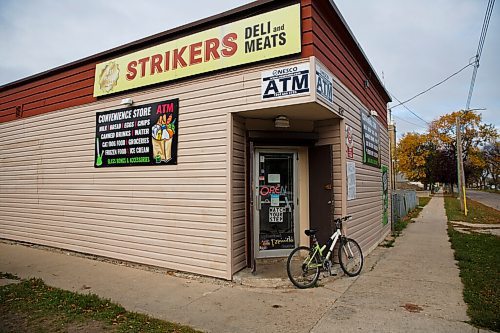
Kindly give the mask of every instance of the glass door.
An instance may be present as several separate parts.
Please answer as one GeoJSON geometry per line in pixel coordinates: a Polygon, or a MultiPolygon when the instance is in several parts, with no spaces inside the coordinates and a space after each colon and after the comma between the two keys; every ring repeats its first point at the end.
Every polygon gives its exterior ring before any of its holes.
{"type": "Polygon", "coordinates": [[[254,213],[255,229],[256,253],[256,258],[282,256],[287,255],[296,245],[297,236],[296,207],[297,200],[296,171],[297,152],[257,149],[255,155],[255,178],[254,190],[256,203],[254,213]]]}

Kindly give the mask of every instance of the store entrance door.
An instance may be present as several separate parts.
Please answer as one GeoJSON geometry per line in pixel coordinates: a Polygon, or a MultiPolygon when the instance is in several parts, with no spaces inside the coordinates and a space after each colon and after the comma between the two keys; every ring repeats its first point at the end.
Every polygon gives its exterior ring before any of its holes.
{"type": "Polygon", "coordinates": [[[297,152],[284,150],[276,150],[256,149],[254,156],[254,193],[255,197],[254,214],[254,241],[257,243],[255,247],[255,258],[286,256],[297,244],[299,238],[297,234],[298,228],[298,220],[296,211],[297,203],[297,152]]]}

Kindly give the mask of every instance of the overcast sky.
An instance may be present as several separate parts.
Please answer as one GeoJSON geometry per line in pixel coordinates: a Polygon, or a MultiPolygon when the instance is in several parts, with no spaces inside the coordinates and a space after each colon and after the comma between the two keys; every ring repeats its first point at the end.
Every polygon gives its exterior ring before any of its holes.
{"type": "MultiPolygon", "coordinates": [[[[2,43],[0,54],[0,85],[181,25],[230,9],[249,2],[244,0],[192,0],[176,1],[154,0],[81,0],[0,0],[0,39],[2,43]]],[[[476,53],[488,0],[417,0],[411,1],[389,0],[336,0],[336,4],[389,92],[401,100],[408,99],[464,67],[476,53]]],[[[498,129],[500,124],[500,85],[495,80],[500,79],[500,4],[496,4],[492,15],[476,81],[471,107],[488,108],[482,112],[484,122],[493,123],[498,129]]],[[[472,66],[435,89],[407,104],[410,109],[428,122],[442,115],[465,107],[472,73],[472,66]]],[[[399,138],[406,131],[425,131],[427,124],[402,107],[393,109],[399,138]]]]}

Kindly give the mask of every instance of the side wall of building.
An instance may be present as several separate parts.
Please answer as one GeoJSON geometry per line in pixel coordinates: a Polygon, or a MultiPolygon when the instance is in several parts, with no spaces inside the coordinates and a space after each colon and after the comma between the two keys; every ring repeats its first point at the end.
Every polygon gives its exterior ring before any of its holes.
{"type": "Polygon", "coordinates": [[[305,96],[262,103],[260,96],[260,74],[262,70],[294,64],[302,59],[238,70],[127,95],[137,106],[179,97],[178,150],[178,165],[163,166],[108,168],[94,168],[95,130],[95,112],[120,109],[120,96],[85,105],[0,123],[0,237],[50,246],[135,262],[230,279],[233,272],[242,268],[245,263],[244,202],[245,198],[244,149],[244,125],[238,116],[231,125],[231,113],[276,106],[310,103],[313,96],[305,96]]]}
{"type": "Polygon", "coordinates": [[[349,235],[358,240],[366,252],[377,245],[390,230],[390,223],[382,225],[382,173],[380,169],[362,163],[361,125],[360,110],[376,110],[379,115],[377,119],[380,131],[381,164],[389,166],[389,142],[387,130],[387,112],[386,107],[389,97],[352,37],[349,31],[333,8],[329,1],[315,0],[301,0],[303,41],[302,57],[314,55],[335,77],[334,88],[334,110],[344,109],[344,121],[332,120],[316,122],[315,127],[320,133],[321,140],[317,144],[331,144],[333,151],[333,170],[335,215],[339,217],[343,213],[352,215],[354,219],[347,224],[349,235]],[[346,166],[341,162],[345,152],[345,125],[350,126],[354,132],[354,159],[356,166],[357,195],[355,200],[346,201],[346,166]]]}
{"type": "MultiPolygon", "coordinates": [[[[346,224],[349,236],[357,240],[365,251],[371,250],[375,246],[385,237],[390,230],[390,223],[383,225],[382,220],[383,209],[382,192],[382,173],[380,168],[369,166],[362,163],[362,143],[361,110],[367,110],[366,106],[345,86],[338,79],[334,77],[334,103],[336,108],[344,108],[344,121],[337,119],[315,121],[315,130],[321,135],[317,145],[331,144],[333,152],[333,180],[334,202],[335,206],[334,215],[338,217],[345,213],[353,216],[353,220],[346,224]],[[354,161],[356,165],[356,196],[354,200],[346,201],[346,192],[344,184],[347,180],[345,175],[346,169],[345,165],[346,161],[354,161]],[[342,153],[346,149],[344,141],[341,136],[345,135],[345,128],[344,123],[353,129],[354,153],[353,159],[346,159],[342,163],[342,153]]],[[[389,167],[389,141],[387,129],[381,120],[377,119],[380,136],[381,164],[389,167]]]]}
{"type": "Polygon", "coordinates": [[[228,223],[227,217],[228,155],[227,119],[232,107],[245,104],[243,73],[238,72],[161,89],[152,90],[146,93],[130,95],[138,105],[173,98],[180,98],[179,121],[178,165],[94,169],[95,123],[95,112],[120,108],[118,100],[94,103],[86,106],[62,110],[0,124],[0,144],[2,152],[0,162],[0,236],[4,238],[30,242],[109,257],[207,275],[228,278],[230,270],[228,266],[228,223]]]}

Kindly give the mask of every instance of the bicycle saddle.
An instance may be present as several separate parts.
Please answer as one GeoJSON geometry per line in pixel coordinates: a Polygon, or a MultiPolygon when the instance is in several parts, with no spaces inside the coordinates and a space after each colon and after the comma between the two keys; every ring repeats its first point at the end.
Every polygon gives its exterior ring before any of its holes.
{"type": "Polygon", "coordinates": [[[316,234],[317,230],[315,229],[308,229],[304,231],[307,236],[311,236],[316,234]]]}

